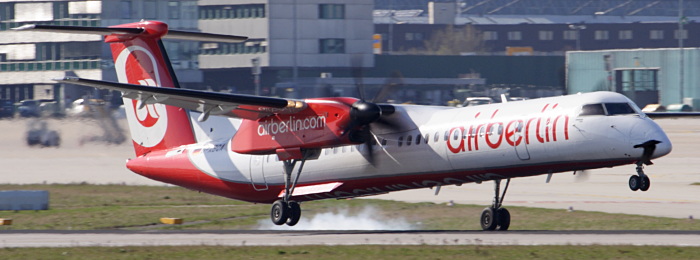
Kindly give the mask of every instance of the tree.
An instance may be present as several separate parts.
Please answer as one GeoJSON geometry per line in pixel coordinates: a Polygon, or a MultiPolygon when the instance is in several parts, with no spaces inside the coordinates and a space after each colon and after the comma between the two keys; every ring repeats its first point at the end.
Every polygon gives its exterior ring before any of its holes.
{"type": "Polygon", "coordinates": [[[485,52],[486,48],[484,44],[482,33],[472,25],[466,25],[460,28],[456,28],[452,25],[448,25],[447,27],[432,34],[429,40],[424,41],[425,49],[424,53],[430,55],[460,55],[464,53],[478,53],[485,52]]]}

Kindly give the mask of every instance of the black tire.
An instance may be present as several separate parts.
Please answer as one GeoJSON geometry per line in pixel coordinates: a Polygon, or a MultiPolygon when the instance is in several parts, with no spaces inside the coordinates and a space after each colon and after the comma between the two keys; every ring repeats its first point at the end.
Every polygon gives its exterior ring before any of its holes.
{"type": "Polygon", "coordinates": [[[497,225],[497,219],[494,212],[493,208],[489,207],[490,208],[485,208],[482,212],[480,221],[482,229],[485,231],[492,231],[496,229],[497,225]]]}
{"type": "Polygon", "coordinates": [[[289,210],[289,216],[286,222],[287,226],[292,226],[296,225],[299,221],[301,216],[301,211],[300,204],[294,201],[290,201],[288,204],[289,210]]]}
{"type": "Polygon", "coordinates": [[[499,208],[496,215],[498,219],[497,223],[498,225],[496,230],[505,231],[509,229],[511,217],[510,214],[508,210],[504,208],[499,208]]]}
{"type": "Polygon", "coordinates": [[[630,188],[632,191],[636,191],[640,189],[641,181],[640,177],[636,175],[632,175],[630,178],[628,183],[630,188]]]}
{"type": "Polygon", "coordinates": [[[277,200],[272,204],[271,211],[271,218],[272,222],[276,225],[282,225],[286,223],[289,215],[289,210],[286,203],[281,200],[277,200]]]}
{"type": "Polygon", "coordinates": [[[648,176],[644,176],[639,179],[641,179],[640,186],[640,190],[643,191],[647,191],[650,187],[650,178],[649,180],[648,176]]]}

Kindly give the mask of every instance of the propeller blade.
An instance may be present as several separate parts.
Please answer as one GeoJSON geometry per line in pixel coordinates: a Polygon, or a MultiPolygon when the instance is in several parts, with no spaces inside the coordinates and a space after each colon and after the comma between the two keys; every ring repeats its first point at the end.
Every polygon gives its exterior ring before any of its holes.
{"type": "Polygon", "coordinates": [[[391,93],[395,92],[395,89],[403,85],[403,78],[402,74],[398,71],[393,71],[390,77],[384,85],[380,89],[372,100],[372,102],[386,102],[386,97],[391,93]]]}

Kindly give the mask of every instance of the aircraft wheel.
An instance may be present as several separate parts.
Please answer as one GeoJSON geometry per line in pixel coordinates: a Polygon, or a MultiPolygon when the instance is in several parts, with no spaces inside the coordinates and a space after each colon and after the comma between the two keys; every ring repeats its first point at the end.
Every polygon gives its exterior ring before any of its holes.
{"type": "Polygon", "coordinates": [[[640,189],[641,179],[640,177],[636,175],[632,175],[630,178],[628,183],[630,188],[632,191],[636,191],[640,189]]]}
{"type": "Polygon", "coordinates": [[[301,210],[299,202],[291,201],[288,204],[289,213],[289,217],[286,222],[287,226],[292,226],[296,225],[299,221],[301,216],[301,210]]]}
{"type": "Polygon", "coordinates": [[[272,204],[271,211],[271,218],[272,222],[276,225],[282,225],[286,223],[288,219],[290,210],[285,202],[281,200],[277,200],[272,204]]]}
{"type": "Polygon", "coordinates": [[[481,216],[481,226],[484,231],[491,231],[496,229],[497,223],[497,219],[494,212],[493,208],[489,207],[483,210],[481,216]]]}
{"type": "Polygon", "coordinates": [[[650,180],[648,176],[644,176],[640,178],[640,188],[638,188],[642,191],[647,191],[650,187],[650,180]]]}
{"type": "Polygon", "coordinates": [[[508,210],[504,208],[500,208],[495,212],[497,212],[496,216],[498,220],[497,223],[498,225],[497,230],[505,231],[508,230],[510,223],[511,218],[510,214],[508,210]]]}

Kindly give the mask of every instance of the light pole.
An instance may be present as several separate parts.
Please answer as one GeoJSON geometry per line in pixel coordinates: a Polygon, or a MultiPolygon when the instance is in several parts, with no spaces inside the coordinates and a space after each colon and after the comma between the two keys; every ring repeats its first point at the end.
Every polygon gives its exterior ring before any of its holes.
{"type": "Polygon", "coordinates": [[[258,57],[251,59],[252,67],[252,74],[254,77],[255,93],[256,97],[260,95],[260,76],[261,72],[260,63],[260,59],[261,58],[258,57]]]}
{"type": "Polygon", "coordinates": [[[576,50],[581,50],[580,41],[581,35],[580,31],[586,29],[586,26],[584,25],[577,25],[571,24],[570,23],[569,28],[576,31],[576,50]]]}
{"type": "Polygon", "coordinates": [[[680,65],[679,70],[680,77],[679,79],[679,83],[680,103],[683,104],[684,92],[684,54],[683,43],[685,35],[683,27],[685,21],[683,4],[683,0],[679,0],[679,4],[678,31],[677,35],[679,43],[679,55],[680,53],[679,61],[680,65]]]}

